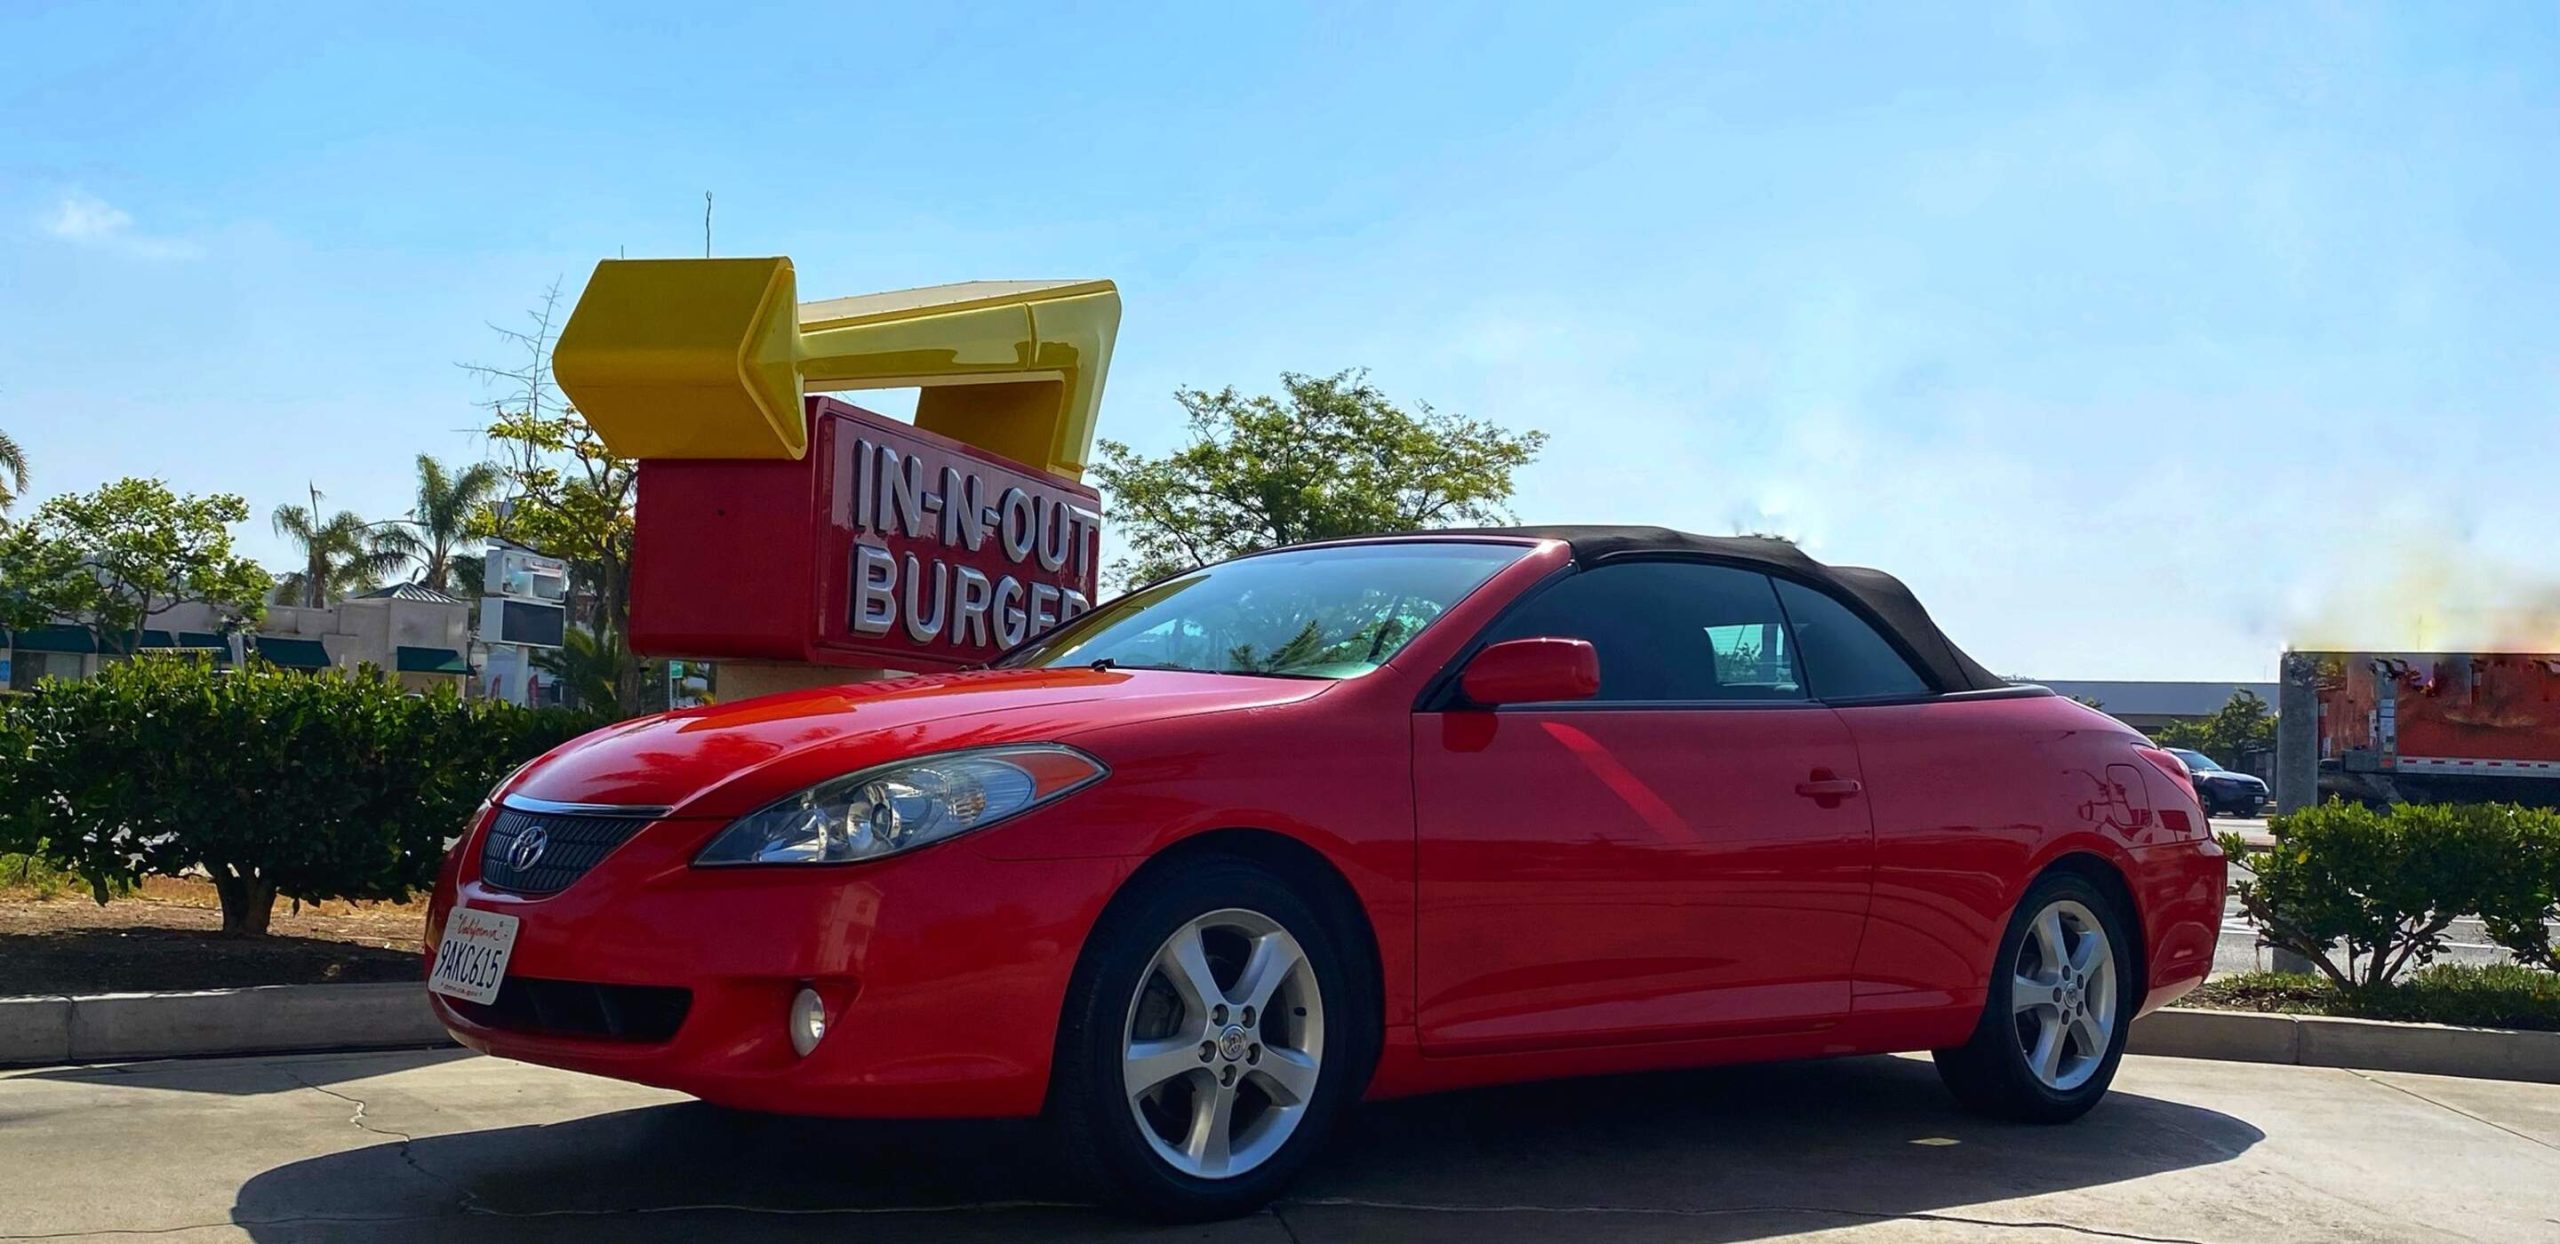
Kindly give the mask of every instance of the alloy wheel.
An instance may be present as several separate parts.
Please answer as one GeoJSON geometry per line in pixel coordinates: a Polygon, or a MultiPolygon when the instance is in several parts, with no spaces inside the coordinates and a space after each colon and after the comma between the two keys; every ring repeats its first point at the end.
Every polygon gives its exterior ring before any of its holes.
{"type": "Polygon", "coordinates": [[[1201,915],[1178,928],[1156,952],[1130,1001],[1124,1027],[1123,1081],[1129,1107],[1152,1150],[1175,1170],[1205,1180],[1244,1175],[1267,1161],[1296,1131],[1315,1095],[1323,1059],[1324,1014],[1321,990],[1306,952],[1284,926],[1259,912],[1232,907],[1201,915]]]}
{"type": "Polygon", "coordinates": [[[2103,1063],[2119,1019],[2116,957],[2102,922],[2088,907],[2073,899],[2060,899],[2046,906],[2031,923],[2013,965],[2011,1000],[2018,1049],[2031,1073],[2048,1088],[2066,1093],[2085,1084],[2103,1063]]]}

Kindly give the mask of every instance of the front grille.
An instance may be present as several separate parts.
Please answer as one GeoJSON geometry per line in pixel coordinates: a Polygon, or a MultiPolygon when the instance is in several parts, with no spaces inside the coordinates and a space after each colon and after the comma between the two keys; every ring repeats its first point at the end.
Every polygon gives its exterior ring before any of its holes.
{"type": "Polygon", "coordinates": [[[532,1034],[655,1044],[673,1039],[690,1008],[690,990],[672,987],[610,985],[509,976],[502,984],[494,1004],[481,1004],[446,998],[446,1002],[465,1018],[482,1026],[532,1034]]]}
{"type": "Polygon", "coordinates": [[[486,838],[480,864],[482,881],[494,888],[527,895],[546,895],[562,891],[651,822],[652,817],[541,813],[502,807],[486,838]],[[537,830],[544,836],[543,846],[527,867],[519,867],[514,859],[520,838],[537,830]]]}

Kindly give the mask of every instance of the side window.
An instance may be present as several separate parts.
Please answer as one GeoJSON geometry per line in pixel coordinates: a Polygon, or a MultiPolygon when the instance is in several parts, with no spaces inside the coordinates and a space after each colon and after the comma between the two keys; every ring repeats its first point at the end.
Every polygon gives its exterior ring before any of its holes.
{"type": "Polygon", "coordinates": [[[1883,636],[1864,620],[1826,593],[1780,579],[1776,588],[1784,605],[1802,664],[1814,692],[1826,700],[1835,700],[1924,695],[1931,690],[1927,683],[1883,636]]]}
{"type": "Polygon", "coordinates": [[[1578,638],[1592,643],[1599,657],[1601,701],[1802,701],[1808,698],[1776,594],[1766,576],[1725,566],[1666,561],[1605,564],[1560,580],[1495,624],[1485,637],[1491,641],[1536,637],[1578,638]]]}

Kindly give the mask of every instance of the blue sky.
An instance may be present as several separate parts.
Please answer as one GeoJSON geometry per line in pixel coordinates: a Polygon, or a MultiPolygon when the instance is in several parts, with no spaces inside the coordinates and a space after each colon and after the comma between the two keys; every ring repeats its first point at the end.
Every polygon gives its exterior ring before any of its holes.
{"type": "Polygon", "coordinates": [[[0,423],[33,458],[36,498],[134,473],[250,498],[244,545],[276,567],[290,560],[263,517],[310,482],[371,517],[406,507],[415,452],[474,459],[479,385],[454,364],[507,359],[486,322],[513,322],[556,277],[573,293],[596,257],[700,254],[702,191],[716,191],[718,253],[792,255],[807,298],[980,277],[1111,276],[1128,306],[1103,418],[1104,434],[1160,449],[1178,435],[1177,385],[1269,387],[1279,371],[1367,366],[1388,393],[1555,436],[1519,484],[1521,517],[1787,531],[1823,557],[1895,569],[1975,653],[2000,671],[2054,677],[2267,678],[2285,642],[2464,642],[2466,619],[2560,594],[2560,11],[2547,6],[1992,7],[1350,5],[1245,14],[1223,5],[505,5],[427,15],[390,6],[19,4],[0,9],[0,423]]]}

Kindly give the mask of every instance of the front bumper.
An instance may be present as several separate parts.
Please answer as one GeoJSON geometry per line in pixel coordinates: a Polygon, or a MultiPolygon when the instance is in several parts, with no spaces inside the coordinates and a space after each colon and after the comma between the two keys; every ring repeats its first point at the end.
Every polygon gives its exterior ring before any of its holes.
{"type": "Polygon", "coordinates": [[[671,1039],[634,1040],[540,1028],[430,995],[436,1014],[459,1042],[485,1053],[675,1089],[730,1106],[787,1113],[882,1117],[1002,1117],[1034,1114],[1044,1097],[1056,1026],[1076,954],[1130,862],[1113,858],[1002,862],[982,856],[966,838],[895,858],[854,865],[696,869],[688,861],[720,825],[672,818],[646,828],[565,890],[539,898],[501,892],[481,882],[473,856],[483,827],[475,827],[437,887],[429,914],[429,953],[454,904],[513,915],[522,923],[507,968],[508,978],[683,990],[690,996],[671,1039]],[[790,1000],[803,987],[815,988],[828,1003],[828,1034],[806,1058],[794,1054],[783,1026],[790,1000]]]}

